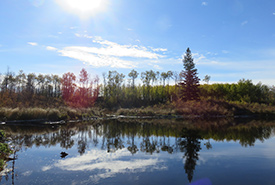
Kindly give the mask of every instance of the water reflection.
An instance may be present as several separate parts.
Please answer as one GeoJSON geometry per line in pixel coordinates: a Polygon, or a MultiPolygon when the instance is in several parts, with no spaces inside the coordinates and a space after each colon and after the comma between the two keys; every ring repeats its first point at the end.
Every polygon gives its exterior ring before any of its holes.
{"type": "Polygon", "coordinates": [[[112,177],[119,173],[134,172],[144,172],[147,168],[154,169],[166,169],[159,164],[163,161],[155,158],[144,158],[146,159],[138,158],[133,158],[126,160],[124,160],[131,155],[126,148],[124,148],[114,153],[107,153],[102,150],[92,150],[88,151],[83,155],[65,159],[66,160],[59,160],[52,165],[42,167],[42,171],[52,170],[54,168],[58,168],[62,170],[71,171],[99,171],[91,177],[90,177],[94,183],[102,179],[112,177]]]}
{"type": "Polygon", "coordinates": [[[184,153],[185,163],[184,168],[186,173],[188,177],[189,182],[191,182],[193,178],[193,174],[196,166],[196,163],[199,158],[199,152],[201,149],[201,144],[200,140],[202,139],[198,132],[199,131],[194,130],[182,129],[180,136],[177,140],[177,141],[180,151],[184,153]]]}
{"type": "MultiPolygon", "coordinates": [[[[130,120],[128,122],[116,120],[106,120],[101,122],[71,124],[60,127],[37,127],[3,126],[1,127],[11,139],[10,144],[18,148],[23,152],[36,148],[45,147],[48,153],[53,148],[58,148],[59,159],[47,164],[41,162],[40,170],[44,173],[61,170],[72,172],[90,172],[89,177],[90,181],[97,183],[101,180],[117,176],[118,174],[139,173],[151,171],[161,171],[170,170],[164,159],[170,156],[180,156],[183,161],[183,171],[186,175],[186,182],[192,182],[194,177],[202,149],[211,150],[215,149],[211,142],[215,141],[230,141],[239,142],[242,147],[254,146],[256,141],[264,141],[274,135],[274,122],[247,122],[244,124],[236,122],[227,122],[221,123],[201,121],[192,122],[169,120],[165,122],[161,120],[138,121],[130,120]]],[[[24,155],[18,155],[19,160],[24,155]]]]}

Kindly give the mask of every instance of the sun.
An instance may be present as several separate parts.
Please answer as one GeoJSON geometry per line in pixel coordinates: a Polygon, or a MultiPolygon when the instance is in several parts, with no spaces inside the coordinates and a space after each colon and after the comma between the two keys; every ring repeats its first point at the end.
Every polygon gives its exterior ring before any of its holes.
{"type": "Polygon", "coordinates": [[[78,15],[81,18],[85,19],[90,17],[106,9],[106,1],[108,0],[56,0],[57,3],[64,9],[68,12],[71,13],[78,15]]]}

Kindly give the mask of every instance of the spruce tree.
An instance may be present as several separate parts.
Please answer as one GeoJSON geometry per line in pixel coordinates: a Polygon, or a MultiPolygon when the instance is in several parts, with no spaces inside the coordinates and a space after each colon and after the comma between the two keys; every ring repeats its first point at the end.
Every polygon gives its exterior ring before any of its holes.
{"type": "Polygon", "coordinates": [[[198,100],[199,98],[199,80],[200,80],[197,75],[198,74],[194,64],[192,56],[191,51],[188,47],[187,49],[183,60],[184,71],[182,71],[181,76],[183,77],[183,81],[179,84],[182,86],[182,98],[184,101],[193,100],[198,100]]]}

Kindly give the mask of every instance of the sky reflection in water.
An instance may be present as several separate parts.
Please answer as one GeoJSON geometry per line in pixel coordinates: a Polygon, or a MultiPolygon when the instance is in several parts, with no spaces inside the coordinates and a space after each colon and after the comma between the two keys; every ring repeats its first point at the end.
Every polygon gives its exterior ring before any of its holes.
{"type": "MultiPolygon", "coordinates": [[[[275,169],[275,145],[274,128],[267,126],[254,128],[248,127],[229,127],[221,130],[217,129],[194,129],[168,124],[157,124],[123,123],[115,122],[103,122],[96,125],[76,125],[57,128],[26,128],[15,126],[6,126],[0,127],[12,138],[12,142],[21,150],[17,152],[18,158],[15,162],[15,176],[14,180],[12,173],[8,173],[6,178],[2,177],[1,184],[122,184],[190,184],[194,185],[235,184],[274,184],[275,180],[273,173],[275,169]],[[60,151],[69,154],[64,158],[60,158],[60,151]]],[[[12,162],[8,162],[8,168],[12,168],[12,162]]]]}

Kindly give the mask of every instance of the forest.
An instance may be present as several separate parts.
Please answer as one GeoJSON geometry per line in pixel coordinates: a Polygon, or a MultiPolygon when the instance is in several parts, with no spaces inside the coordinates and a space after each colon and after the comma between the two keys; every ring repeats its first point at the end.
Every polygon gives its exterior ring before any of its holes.
{"type": "Polygon", "coordinates": [[[25,74],[22,69],[16,74],[8,69],[7,72],[0,76],[0,108],[54,108],[67,107],[81,109],[96,107],[109,110],[128,109],[150,107],[154,108],[159,107],[165,107],[176,108],[179,113],[188,108],[190,113],[195,111],[194,106],[198,108],[204,107],[213,109],[213,103],[218,110],[224,107],[231,110],[240,109],[240,105],[253,107],[262,111],[263,107],[274,107],[275,103],[275,87],[268,86],[261,83],[253,84],[251,79],[240,79],[237,83],[227,84],[209,84],[210,76],[206,75],[203,80],[205,84],[199,84],[200,80],[197,76],[197,71],[191,53],[188,47],[183,60],[183,65],[184,69],[181,71],[171,71],[163,72],[148,70],[139,74],[136,70],[132,70],[126,75],[118,72],[114,70],[103,73],[101,83],[99,77],[88,73],[86,69],[83,68],[78,75],[68,72],[60,76],[52,74],[39,74],[33,73],[25,74]]]}
{"type": "MultiPolygon", "coordinates": [[[[22,70],[17,74],[9,72],[1,76],[0,103],[0,107],[55,107],[68,105],[74,107],[82,107],[86,108],[98,105],[105,107],[112,108],[116,107],[129,108],[145,106],[150,106],[178,100],[181,94],[181,87],[177,84],[182,81],[181,77],[177,72],[167,71],[169,72],[148,71],[142,72],[140,76],[142,84],[137,84],[136,82],[139,74],[133,69],[128,75],[129,78],[125,79],[125,75],[116,71],[111,71],[103,74],[103,84],[99,84],[99,77],[91,78],[86,69],[82,69],[77,79],[75,74],[69,72],[60,77],[56,75],[36,75],[35,73],[25,74],[22,70]],[[173,84],[169,83],[173,80],[173,84]]],[[[253,84],[251,80],[240,79],[237,83],[229,84],[204,84],[199,86],[199,100],[215,99],[213,100],[233,101],[251,103],[261,103],[275,105],[275,87],[270,87],[261,83],[253,84]]]]}

